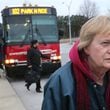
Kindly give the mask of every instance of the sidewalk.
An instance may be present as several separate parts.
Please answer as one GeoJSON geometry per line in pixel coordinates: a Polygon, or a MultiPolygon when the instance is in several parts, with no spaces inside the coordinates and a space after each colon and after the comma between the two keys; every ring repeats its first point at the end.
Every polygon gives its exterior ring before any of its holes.
{"type": "Polygon", "coordinates": [[[9,83],[7,79],[3,76],[1,77],[0,78],[0,110],[26,110],[24,107],[24,106],[15,92],[9,83]]]}

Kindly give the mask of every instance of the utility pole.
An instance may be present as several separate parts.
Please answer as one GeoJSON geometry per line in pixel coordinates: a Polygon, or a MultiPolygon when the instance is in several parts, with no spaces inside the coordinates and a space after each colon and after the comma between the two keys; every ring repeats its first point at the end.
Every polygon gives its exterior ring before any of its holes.
{"type": "Polygon", "coordinates": [[[70,9],[72,2],[72,0],[71,0],[69,4],[70,5],[66,5],[63,1],[63,5],[64,4],[67,6],[68,10],[68,28],[69,30],[68,29],[69,33],[69,40],[70,44],[72,44],[72,40],[71,29],[71,24],[70,13],[70,9]]]}
{"type": "MultiPolygon", "coordinates": [[[[68,6],[68,21],[69,31],[69,35],[70,45],[72,43],[72,39],[71,32],[71,26],[70,13],[70,6],[68,6]]],[[[71,1],[72,1],[73,0],[71,0],[71,1]]]]}

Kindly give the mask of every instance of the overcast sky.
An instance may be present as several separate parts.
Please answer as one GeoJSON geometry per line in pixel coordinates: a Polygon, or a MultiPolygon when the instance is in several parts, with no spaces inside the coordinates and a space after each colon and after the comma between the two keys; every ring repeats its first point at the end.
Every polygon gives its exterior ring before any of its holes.
{"type": "MultiPolygon", "coordinates": [[[[24,2],[28,4],[31,3],[33,5],[38,4],[36,5],[43,6],[54,6],[57,10],[57,15],[68,15],[68,7],[70,7],[70,14],[73,15],[78,14],[79,12],[79,8],[84,1],[85,0],[72,0],[72,1],[71,5],[70,2],[71,0],[0,0],[0,11],[6,6],[10,7],[11,6],[22,6],[22,5],[24,2]]],[[[108,10],[109,8],[110,10],[110,1],[108,0],[90,0],[94,2],[95,2],[100,12],[100,14],[107,14],[108,10]]],[[[1,16],[0,18],[0,23],[1,21],[1,16]]]]}

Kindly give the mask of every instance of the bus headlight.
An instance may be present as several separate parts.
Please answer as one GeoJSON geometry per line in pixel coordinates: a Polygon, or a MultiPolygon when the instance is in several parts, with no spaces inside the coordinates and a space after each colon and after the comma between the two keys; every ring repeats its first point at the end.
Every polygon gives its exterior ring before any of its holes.
{"type": "Polygon", "coordinates": [[[51,60],[61,60],[61,56],[53,56],[52,55],[51,60]]]}
{"type": "Polygon", "coordinates": [[[18,62],[18,60],[16,59],[6,59],[5,62],[5,64],[13,64],[18,62]]]}

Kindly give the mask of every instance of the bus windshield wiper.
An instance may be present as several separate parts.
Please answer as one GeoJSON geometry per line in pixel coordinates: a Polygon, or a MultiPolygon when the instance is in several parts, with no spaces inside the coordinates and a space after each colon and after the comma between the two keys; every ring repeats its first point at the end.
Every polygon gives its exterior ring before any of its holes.
{"type": "Polygon", "coordinates": [[[44,45],[46,45],[46,42],[42,36],[38,28],[37,29],[37,25],[36,24],[35,29],[36,35],[37,33],[44,45]]]}
{"type": "Polygon", "coordinates": [[[21,43],[20,46],[23,46],[28,37],[30,33],[30,29],[28,29],[25,35],[25,37],[21,43]]]}

